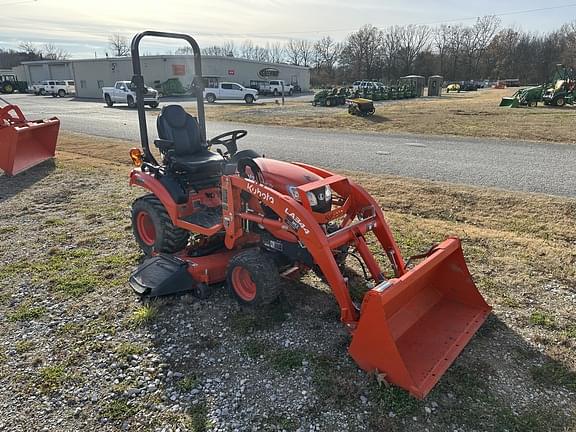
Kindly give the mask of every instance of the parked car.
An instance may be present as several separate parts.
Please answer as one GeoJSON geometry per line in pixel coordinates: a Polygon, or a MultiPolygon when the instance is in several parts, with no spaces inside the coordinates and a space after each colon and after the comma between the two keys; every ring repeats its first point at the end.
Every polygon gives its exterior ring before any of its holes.
{"type": "Polygon", "coordinates": [[[356,81],[354,82],[352,87],[354,91],[360,90],[369,89],[379,88],[383,86],[383,84],[379,82],[373,81],[367,81],[363,80],[361,81],[356,81]]]}
{"type": "Polygon", "coordinates": [[[282,80],[270,80],[268,83],[260,87],[260,94],[271,94],[274,96],[278,96],[281,94],[283,89],[285,95],[293,96],[292,95],[294,92],[294,87],[290,84],[288,84],[282,80]]]}
{"type": "Polygon", "coordinates": [[[29,93],[33,93],[35,95],[45,95],[45,88],[43,83],[42,82],[38,82],[28,86],[28,91],[29,93]]]}
{"type": "MultiPolygon", "coordinates": [[[[136,93],[132,88],[131,81],[117,81],[113,87],[103,87],[102,92],[104,100],[107,106],[111,107],[116,103],[126,103],[131,108],[136,107],[136,93]]],[[[159,106],[158,93],[157,91],[150,87],[145,87],[144,104],[149,106],[152,108],[156,108],[159,106]]]]}
{"type": "Polygon", "coordinates": [[[243,100],[248,104],[252,104],[257,98],[258,91],[253,89],[247,88],[237,83],[227,82],[219,82],[217,86],[204,89],[203,95],[208,103],[213,103],[217,100],[243,100]]]}
{"type": "Polygon", "coordinates": [[[54,97],[64,97],[68,95],[74,95],[76,92],[75,85],[74,81],[68,80],[64,80],[54,81],[50,80],[45,82],[48,83],[44,86],[45,94],[50,95],[54,97]]]}

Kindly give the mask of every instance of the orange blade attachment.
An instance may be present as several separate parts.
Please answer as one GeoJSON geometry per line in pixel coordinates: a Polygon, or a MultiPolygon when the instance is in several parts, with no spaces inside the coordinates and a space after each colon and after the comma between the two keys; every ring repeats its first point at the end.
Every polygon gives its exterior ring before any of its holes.
{"type": "Polygon", "coordinates": [[[15,175],[50,158],[54,158],[60,123],[58,119],[54,118],[44,121],[32,121],[17,125],[4,126],[0,126],[0,168],[9,175],[15,175]]]}
{"type": "Polygon", "coordinates": [[[385,374],[386,380],[405,389],[418,398],[424,398],[430,391],[453,362],[485,320],[491,310],[477,289],[467,268],[459,240],[451,237],[439,245],[431,255],[401,277],[384,282],[368,292],[364,297],[359,322],[349,350],[352,357],[365,371],[377,371],[385,374]]]}

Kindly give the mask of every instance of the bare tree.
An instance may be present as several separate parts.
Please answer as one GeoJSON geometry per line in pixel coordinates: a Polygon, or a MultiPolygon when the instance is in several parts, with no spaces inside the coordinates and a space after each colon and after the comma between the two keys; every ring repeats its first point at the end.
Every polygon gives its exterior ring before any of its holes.
{"type": "Polygon", "coordinates": [[[42,48],[43,58],[49,60],[66,60],[70,58],[70,53],[63,49],[57,47],[51,43],[47,43],[42,48]]]}
{"type": "Polygon", "coordinates": [[[238,51],[235,45],[234,41],[227,41],[222,45],[224,55],[228,57],[237,57],[238,55],[238,51]]]}
{"type": "Polygon", "coordinates": [[[399,45],[397,54],[402,65],[404,74],[408,74],[412,72],[413,66],[416,59],[421,52],[428,49],[432,32],[430,27],[423,25],[407,25],[409,26],[396,27],[399,45]]]}
{"type": "Polygon", "coordinates": [[[28,54],[37,56],[41,56],[43,51],[32,42],[21,42],[18,46],[18,48],[28,54]]]}
{"type": "Polygon", "coordinates": [[[299,41],[294,39],[290,39],[285,46],[285,51],[287,59],[290,64],[296,65],[300,65],[301,57],[300,50],[299,41]]]}
{"type": "Polygon", "coordinates": [[[381,65],[381,57],[384,35],[381,30],[371,25],[365,25],[356,32],[349,35],[346,40],[340,58],[343,65],[349,69],[351,75],[358,79],[361,77],[367,79],[378,78],[382,71],[378,70],[381,65]]]}
{"type": "Polygon", "coordinates": [[[115,56],[121,57],[130,55],[130,47],[128,39],[124,36],[118,33],[113,33],[115,34],[110,35],[108,41],[109,39],[109,46],[113,51],[115,56]]]}
{"type": "Polygon", "coordinates": [[[270,44],[272,45],[267,44],[267,48],[269,53],[269,61],[272,63],[279,63],[284,61],[285,53],[284,49],[281,45],[281,44],[277,42],[273,44],[270,44]]]}

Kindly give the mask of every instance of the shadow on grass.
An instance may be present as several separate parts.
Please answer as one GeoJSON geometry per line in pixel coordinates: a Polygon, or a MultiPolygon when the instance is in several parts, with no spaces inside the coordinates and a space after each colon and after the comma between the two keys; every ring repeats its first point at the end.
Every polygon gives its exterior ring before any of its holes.
{"type": "Polygon", "coordinates": [[[54,159],[50,159],[46,161],[14,176],[10,177],[5,174],[0,174],[0,203],[5,201],[34,185],[34,184],[48,176],[55,170],[56,165],[54,159]]]}

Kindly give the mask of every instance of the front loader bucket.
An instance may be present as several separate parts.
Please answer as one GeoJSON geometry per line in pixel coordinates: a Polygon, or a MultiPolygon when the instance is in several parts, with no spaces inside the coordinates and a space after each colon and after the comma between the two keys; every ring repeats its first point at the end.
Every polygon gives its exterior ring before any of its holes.
{"type": "Polygon", "coordinates": [[[15,175],[50,158],[54,158],[60,123],[57,118],[52,118],[47,120],[29,121],[23,118],[19,110],[16,111],[20,118],[12,117],[8,115],[6,110],[4,110],[5,118],[0,117],[0,169],[4,171],[7,175],[15,175]]]}
{"type": "Polygon", "coordinates": [[[501,106],[515,108],[519,107],[519,102],[517,98],[515,97],[503,97],[499,106],[501,106]]]}
{"type": "Polygon", "coordinates": [[[399,278],[383,282],[365,295],[362,306],[360,318],[349,351],[354,359],[365,371],[383,373],[386,380],[405,389],[418,398],[423,398],[427,395],[470,340],[485,320],[491,309],[477,289],[466,266],[459,240],[454,237],[443,242],[422,262],[399,278]]]}

